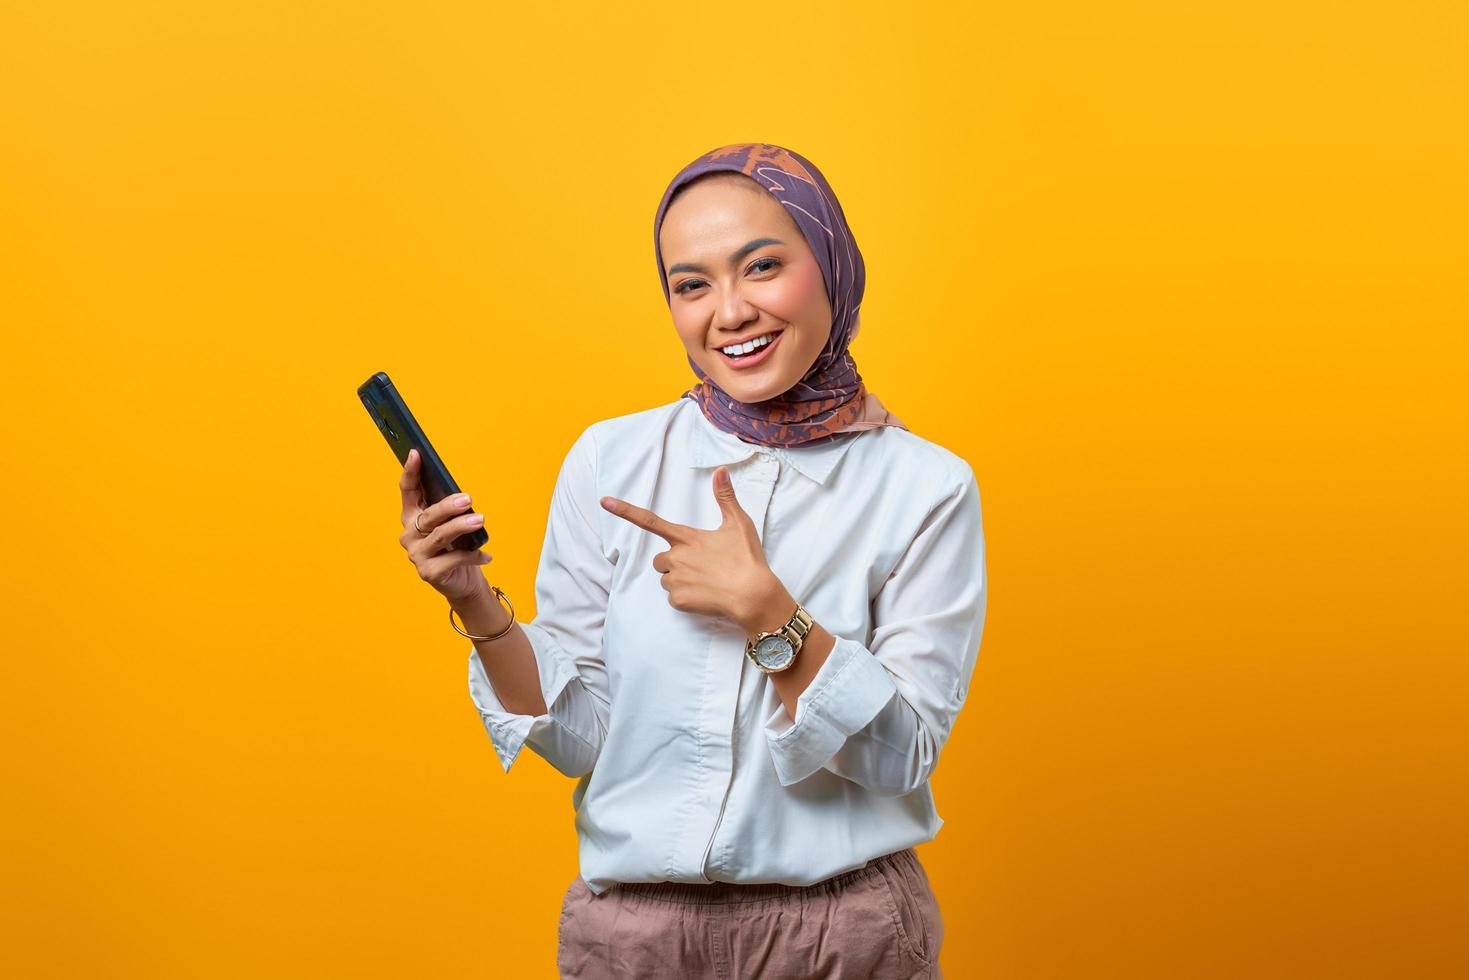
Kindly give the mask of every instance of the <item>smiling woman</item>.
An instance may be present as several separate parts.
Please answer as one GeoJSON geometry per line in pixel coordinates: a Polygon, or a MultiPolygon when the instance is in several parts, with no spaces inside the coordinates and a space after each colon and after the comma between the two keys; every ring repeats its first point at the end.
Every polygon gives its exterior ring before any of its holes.
{"type": "Polygon", "coordinates": [[[670,202],[659,233],[660,252],[667,259],[676,260],[667,268],[674,325],[692,361],[707,379],[739,403],[767,402],[790,389],[806,372],[829,339],[833,317],[819,263],[785,207],[744,174],[717,171],[684,185],[670,202]]]}
{"type": "Polygon", "coordinates": [[[941,825],[928,781],[966,695],[983,628],[987,596],[979,492],[971,466],[956,454],[912,433],[867,390],[849,352],[865,281],[862,259],[833,192],[810,162],[771,144],[736,144],[701,155],[670,182],[654,218],[655,255],[674,326],[700,382],[669,404],[592,423],[573,443],[557,476],[536,583],[536,619],[518,624],[487,588],[450,602],[470,631],[469,693],[506,771],[526,746],[578,783],[573,794],[581,871],[565,892],[557,962],[564,976],[936,976],[944,923],[913,845],[932,839],[941,825]]]}
{"type": "Polygon", "coordinates": [[[736,144],[711,151],[686,166],[670,183],[655,217],[655,253],[666,299],[691,366],[703,383],[687,392],[718,425],[757,441],[778,445],[807,444],[838,432],[901,424],[865,386],[847,349],[859,330],[859,312],[865,287],[865,267],[837,198],[816,166],[791,151],[771,144],[736,144]],[[739,344],[742,356],[724,351],[739,344]]]}

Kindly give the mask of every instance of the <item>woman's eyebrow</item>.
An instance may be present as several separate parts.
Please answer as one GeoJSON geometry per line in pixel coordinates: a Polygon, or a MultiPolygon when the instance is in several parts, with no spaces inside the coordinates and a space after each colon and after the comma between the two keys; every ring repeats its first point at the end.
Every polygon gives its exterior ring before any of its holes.
{"type": "MultiPolygon", "coordinates": [[[[731,265],[738,263],[741,259],[753,251],[771,244],[786,244],[781,240],[769,237],[752,240],[739,248],[728,257],[731,265]]],[[[676,273],[686,271],[707,273],[708,271],[704,266],[692,263],[678,263],[671,267],[666,274],[670,277],[676,273]]]]}

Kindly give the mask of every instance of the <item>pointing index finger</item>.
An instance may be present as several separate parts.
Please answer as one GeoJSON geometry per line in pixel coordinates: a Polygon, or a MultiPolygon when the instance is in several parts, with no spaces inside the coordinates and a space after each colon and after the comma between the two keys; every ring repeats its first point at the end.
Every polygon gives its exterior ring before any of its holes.
{"type": "Polygon", "coordinates": [[[686,526],[665,520],[650,510],[629,503],[614,497],[603,497],[600,502],[606,510],[642,528],[660,536],[671,544],[682,543],[691,529],[686,526]]]}

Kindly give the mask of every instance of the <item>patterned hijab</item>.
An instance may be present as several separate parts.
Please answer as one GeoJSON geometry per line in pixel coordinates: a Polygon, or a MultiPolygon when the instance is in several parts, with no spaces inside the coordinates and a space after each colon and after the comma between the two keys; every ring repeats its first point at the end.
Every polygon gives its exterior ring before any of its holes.
{"type": "Polygon", "coordinates": [[[847,349],[859,330],[858,313],[865,287],[865,266],[834,192],[815,166],[795,152],[769,143],[740,143],[708,151],[683,168],[668,185],[658,207],[654,224],[655,254],[666,301],[672,301],[658,234],[671,198],[679,188],[705,173],[730,170],[753,178],[788,210],[820,265],[832,313],[832,327],[826,344],[805,375],[786,392],[762,402],[744,403],[734,400],[701,370],[691,355],[688,362],[701,382],[680,396],[694,399],[712,424],[749,442],[789,447],[829,440],[838,433],[890,425],[907,429],[865,386],[847,349]]]}

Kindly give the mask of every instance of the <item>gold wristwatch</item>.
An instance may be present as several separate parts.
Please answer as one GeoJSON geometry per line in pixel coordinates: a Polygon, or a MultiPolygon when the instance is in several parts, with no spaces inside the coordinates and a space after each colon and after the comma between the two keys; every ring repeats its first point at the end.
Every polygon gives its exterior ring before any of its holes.
{"type": "Polygon", "coordinates": [[[813,625],[813,619],[798,602],[795,612],[786,624],[774,632],[761,632],[746,643],[746,654],[761,671],[768,674],[788,669],[794,664],[796,656],[813,625]]]}

